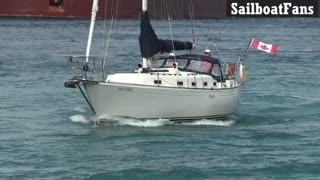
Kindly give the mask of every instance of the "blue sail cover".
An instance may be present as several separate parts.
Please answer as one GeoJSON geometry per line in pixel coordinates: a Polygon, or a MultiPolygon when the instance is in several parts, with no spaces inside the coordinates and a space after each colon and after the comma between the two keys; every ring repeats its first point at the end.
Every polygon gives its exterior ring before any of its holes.
{"type": "Polygon", "coordinates": [[[157,35],[156,35],[152,26],[150,22],[149,16],[147,11],[146,11],[142,13],[141,22],[141,29],[139,39],[141,55],[145,58],[149,58],[158,53],[161,52],[161,53],[166,52],[170,52],[173,50],[191,50],[193,47],[193,43],[189,42],[190,41],[183,42],[179,41],[165,40],[158,39],[157,35]]]}

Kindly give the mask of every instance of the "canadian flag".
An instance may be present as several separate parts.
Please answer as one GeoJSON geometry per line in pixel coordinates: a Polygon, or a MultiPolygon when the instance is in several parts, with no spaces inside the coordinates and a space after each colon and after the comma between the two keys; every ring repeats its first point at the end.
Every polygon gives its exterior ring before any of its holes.
{"type": "Polygon", "coordinates": [[[260,41],[255,38],[252,38],[252,40],[250,46],[250,47],[258,49],[268,53],[275,54],[277,53],[278,44],[267,44],[260,41]]]}

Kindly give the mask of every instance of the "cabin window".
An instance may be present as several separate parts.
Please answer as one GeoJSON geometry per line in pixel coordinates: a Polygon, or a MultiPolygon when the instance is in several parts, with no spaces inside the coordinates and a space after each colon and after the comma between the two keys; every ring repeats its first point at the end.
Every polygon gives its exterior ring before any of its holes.
{"type": "Polygon", "coordinates": [[[196,82],[192,82],[192,86],[196,86],[197,83],[196,82]]]}
{"type": "Polygon", "coordinates": [[[215,82],[213,82],[213,86],[216,86],[218,84],[215,82]]]}
{"type": "Polygon", "coordinates": [[[161,84],[161,80],[154,80],[154,84],[161,84]]]}
{"type": "Polygon", "coordinates": [[[189,65],[187,69],[193,71],[199,71],[200,69],[200,61],[196,60],[191,60],[189,65]]]}
{"type": "Polygon", "coordinates": [[[219,64],[214,64],[212,68],[211,73],[213,76],[219,76],[220,77],[221,76],[219,64]]]}
{"type": "Polygon", "coordinates": [[[212,63],[204,61],[202,61],[200,65],[201,71],[202,72],[209,73],[212,65],[212,63]]]}
{"type": "Polygon", "coordinates": [[[177,60],[170,58],[172,59],[168,58],[170,59],[167,59],[164,65],[164,67],[173,67],[173,65],[176,61],[177,60]]]}
{"type": "Polygon", "coordinates": [[[177,84],[177,85],[182,86],[183,86],[183,82],[182,81],[178,81],[177,84]]]}
{"type": "Polygon", "coordinates": [[[191,60],[189,65],[187,69],[187,70],[199,72],[204,73],[209,73],[212,65],[212,63],[204,61],[195,60],[191,60]]]}
{"type": "Polygon", "coordinates": [[[203,86],[208,86],[208,84],[209,83],[205,82],[204,81],[203,86]]]}
{"type": "Polygon", "coordinates": [[[164,60],[162,59],[158,60],[152,60],[151,62],[151,66],[154,68],[159,68],[164,64],[164,60]]]}
{"type": "Polygon", "coordinates": [[[176,62],[177,60],[178,68],[185,68],[188,62],[188,60],[186,59],[177,59],[176,62]]]}

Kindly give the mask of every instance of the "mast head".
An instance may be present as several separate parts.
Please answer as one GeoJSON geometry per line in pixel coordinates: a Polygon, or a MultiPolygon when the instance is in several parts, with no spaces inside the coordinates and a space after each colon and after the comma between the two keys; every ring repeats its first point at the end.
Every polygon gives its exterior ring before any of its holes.
{"type": "Polygon", "coordinates": [[[147,4],[148,0],[142,0],[142,11],[145,12],[148,10],[148,2],[147,4]]]}

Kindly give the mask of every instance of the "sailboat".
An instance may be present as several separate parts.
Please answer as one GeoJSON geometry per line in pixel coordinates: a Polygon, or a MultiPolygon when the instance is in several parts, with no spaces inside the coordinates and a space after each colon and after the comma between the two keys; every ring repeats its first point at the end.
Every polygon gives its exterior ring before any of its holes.
{"type": "MultiPolygon", "coordinates": [[[[97,63],[97,58],[90,57],[90,51],[96,15],[98,8],[98,0],[94,0],[93,3],[91,23],[86,54],[83,58],[85,62],[76,63],[79,68],[75,66],[71,68],[80,70],[81,76],[75,76],[65,83],[65,87],[70,88],[79,88],[86,101],[98,119],[103,119],[111,116],[130,117],[140,119],[157,119],[161,118],[179,122],[206,119],[224,119],[228,118],[236,111],[243,86],[245,81],[244,66],[240,60],[232,64],[223,64],[219,59],[205,55],[191,53],[195,47],[193,42],[186,41],[164,40],[158,38],[150,22],[147,5],[147,0],[142,0],[141,27],[139,39],[142,61],[133,72],[111,74],[104,78],[104,71],[101,79],[94,79],[89,76],[89,73],[96,70],[95,66],[102,63],[97,63]],[[155,58],[157,53],[167,53],[168,55],[155,58]],[[187,49],[190,53],[184,54],[172,54],[179,52],[186,52],[187,49]]],[[[73,63],[80,57],[67,57],[68,62],[73,63]]]]}

